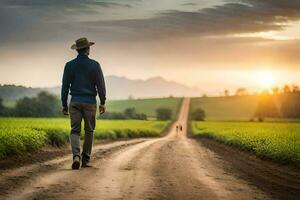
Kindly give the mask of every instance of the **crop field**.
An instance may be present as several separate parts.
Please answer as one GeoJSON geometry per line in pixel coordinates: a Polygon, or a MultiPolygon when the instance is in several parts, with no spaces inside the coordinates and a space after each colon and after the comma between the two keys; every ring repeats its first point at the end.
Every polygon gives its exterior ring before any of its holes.
{"type": "Polygon", "coordinates": [[[157,108],[168,108],[172,110],[172,115],[173,119],[175,119],[179,110],[182,100],[182,98],[155,98],[151,99],[146,99],[126,100],[112,100],[107,102],[107,111],[110,112],[122,112],[127,108],[134,107],[138,113],[143,113],[147,115],[149,117],[155,117],[156,113],[155,112],[157,108]]]}
{"type": "Polygon", "coordinates": [[[233,96],[231,97],[217,97],[191,98],[191,112],[200,107],[205,111],[207,120],[248,120],[253,117],[254,113],[255,113],[258,102],[258,96],[233,96]]]}
{"type": "Polygon", "coordinates": [[[296,122],[266,122],[262,123],[256,122],[198,122],[192,121],[192,131],[194,135],[201,137],[206,137],[211,138],[229,145],[237,146],[245,150],[253,152],[260,157],[267,158],[284,163],[293,163],[299,166],[300,162],[300,123],[296,122]]]}
{"type": "MultiPolygon", "coordinates": [[[[69,119],[59,118],[50,118],[45,119],[39,118],[0,118],[0,158],[10,154],[19,154],[23,152],[36,150],[47,144],[58,146],[65,144],[68,140],[70,129],[70,123],[69,119]]],[[[130,120],[97,120],[97,123],[94,138],[97,139],[109,139],[126,138],[149,137],[153,137],[160,136],[163,131],[167,128],[170,122],[166,121],[152,121],[130,120]]]]}

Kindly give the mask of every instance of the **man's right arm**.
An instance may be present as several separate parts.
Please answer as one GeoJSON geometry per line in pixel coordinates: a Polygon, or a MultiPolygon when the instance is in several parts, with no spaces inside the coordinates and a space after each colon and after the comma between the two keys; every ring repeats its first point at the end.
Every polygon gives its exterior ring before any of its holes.
{"type": "Polygon", "coordinates": [[[65,108],[67,107],[68,96],[70,87],[70,74],[69,69],[66,63],[64,70],[62,82],[61,95],[62,106],[65,108]]]}
{"type": "Polygon", "coordinates": [[[106,97],[106,91],[105,82],[103,74],[101,67],[99,63],[97,63],[96,81],[96,83],[97,90],[100,100],[99,110],[100,114],[101,114],[105,113],[106,109],[105,105],[106,97]]]}
{"type": "Polygon", "coordinates": [[[101,105],[105,105],[106,97],[106,89],[105,82],[103,74],[101,67],[99,63],[97,63],[96,80],[96,85],[98,94],[100,99],[100,103],[101,105]]]}

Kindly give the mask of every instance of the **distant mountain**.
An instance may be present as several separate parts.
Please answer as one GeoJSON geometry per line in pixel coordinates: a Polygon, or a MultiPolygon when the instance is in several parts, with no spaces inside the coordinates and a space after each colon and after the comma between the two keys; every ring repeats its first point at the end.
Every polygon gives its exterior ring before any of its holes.
{"type": "Polygon", "coordinates": [[[25,96],[31,97],[36,95],[43,90],[39,88],[34,88],[21,86],[9,85],[0,85],[0,98],[7,101],[14,101],[18,99],[22,98],[25,96]]]}
{"type": "Polygon", "coordinates": [[[127,98],[131,96],[135,98],[156,97],[166,97],[171,95],[174,96],[200,96],[202,93],[200,89],[195,88],[191,88],[173,81],[167,81],[160,77],[155,77],[145,80],[137,79],[139,80],[133,80],[123,77],[111,76],[106,77],[107,90],[107,94],[110,99],[122,99],[127,98]]]}
{"type": "MultiPolygon", "coordinates": [[[[105,77],[107,89],[107,95],[108,99],[127,99],[128,97],[141,98],[161,97],[174,96],[199,96],[203,93],[200,89],[196,88],[192,88],[172,81],[168,81],[160,77],[156,77],[150,78],[146,80],[139,79],[133,80],[125,77],[113,76],[109,76],[105,77]]],[[[3,85],[0,88],[0,97],[5,100],[16,100],[25,96],[33,96],[42,90],[47,91],[51,93],[56,95],[60,95],[60,87],[44,88],[29,88],[21,86],[3,85]]]]}

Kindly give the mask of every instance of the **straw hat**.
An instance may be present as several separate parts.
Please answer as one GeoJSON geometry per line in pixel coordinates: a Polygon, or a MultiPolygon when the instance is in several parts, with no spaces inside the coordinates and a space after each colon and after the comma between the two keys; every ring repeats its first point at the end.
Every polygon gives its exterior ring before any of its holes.
{"type": "Polygon", "coordinates": [[[81,49],[91,46],[95,44],[94,42],[89,42],[87,38],[83,37],[84,38],[80,38],[75,41],[75,45],[74,43],[71,47],[71,49],[78,50],[76,49],[81,49]]]}

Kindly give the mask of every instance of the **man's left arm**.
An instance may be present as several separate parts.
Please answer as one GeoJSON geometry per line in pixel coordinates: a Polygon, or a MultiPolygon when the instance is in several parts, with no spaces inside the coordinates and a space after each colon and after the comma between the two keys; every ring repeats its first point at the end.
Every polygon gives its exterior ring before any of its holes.
{"type": "Polygon", "coordinates": [[[63,77],[62,82],[61,94],[61,98],[63,109],[63,113],[64,115],[68,115],[68,104],[67,106],[68,97],[70,86],[70,76],[67,65],[66,65],[64,69],[63,77]]]}

